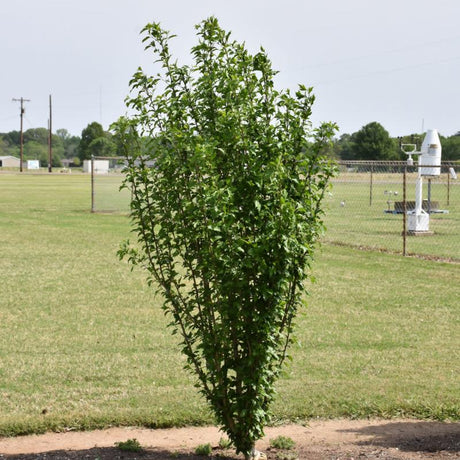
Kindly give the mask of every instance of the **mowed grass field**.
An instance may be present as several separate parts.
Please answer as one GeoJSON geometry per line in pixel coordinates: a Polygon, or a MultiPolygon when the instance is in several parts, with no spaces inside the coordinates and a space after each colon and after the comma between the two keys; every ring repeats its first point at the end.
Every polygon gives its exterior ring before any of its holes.
{"type": "MultiPolygon", "coordinates": [[[[182,369],[184,360],[178,350],[177,341],[166,328],[167,320],[160,309],[161,301],[146,284],[144,274],[119,261],[116,254],[120,241],[129,237],[129,220],[125,214],[90,214],[90,177],[83,175],[38,175],[0,174],[0,233],[2,242],[0,256],[0,435],[13,435],[51,430],[88,429],[113,425],[175,426],[213,423],[213,418],[194,386],[194,379],[182,369]]],[[[278,397],[273,409],[275,422],[304,420],[314,417],[411,417],[444,420],[460,420],[460,265],[347,248],[324,244],[319,250],[313,267],[316,283],[309,285],[308,307],[299,315],[297,323],[297,342],[291,349],[292,360],[277,385],[278,397]]]]}

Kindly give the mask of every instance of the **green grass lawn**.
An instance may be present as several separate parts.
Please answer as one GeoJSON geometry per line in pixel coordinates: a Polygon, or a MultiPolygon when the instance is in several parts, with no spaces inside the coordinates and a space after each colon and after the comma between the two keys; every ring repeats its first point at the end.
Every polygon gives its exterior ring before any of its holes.
{"type": "MultiPolygon", "coordinates": [[[[166,328],[167,321],[160,308],[161,301],[146,284],[143,272],[133,271],[116,257],[119,242],[129,236],[129,219],[121,214],[90,214],[90,177],[82,175],[36,175],[0,174],[0,271],[2,283],[0,301],[0,436],[63,429],[85,429],[114,425],[170,426],[212,423],[212,417],[193,385],[195,380],[182,369],[184,361],[178,350],[177,341],[166,328]]],[[[277,386],[279,395],[273,408],[275,420],[295,420],[322,417],[405,416],[438,419],[460,420],[460,286],[460,265],[357,250],[325,244],[317,253],[314,270],[317,281],[309,290],[308,307],[297,320],[297,344],[291,348],[293,358],[277,386]]]]}

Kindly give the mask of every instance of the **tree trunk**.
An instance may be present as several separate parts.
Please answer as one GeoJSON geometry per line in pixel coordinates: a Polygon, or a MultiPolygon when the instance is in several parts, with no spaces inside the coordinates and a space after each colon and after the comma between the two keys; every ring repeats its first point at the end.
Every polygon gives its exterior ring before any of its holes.
{"type": "Polygon", "coordinates": [[[266,454],[255,449],[255,445],[253,445],[249,453],[245,454],[245,460],[266,460],[267,458],[266,454]]]}

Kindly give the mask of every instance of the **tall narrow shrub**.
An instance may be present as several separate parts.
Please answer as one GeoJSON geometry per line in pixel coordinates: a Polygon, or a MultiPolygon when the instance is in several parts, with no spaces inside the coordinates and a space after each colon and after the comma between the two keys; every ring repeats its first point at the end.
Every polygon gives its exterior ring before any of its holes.
{"type": "Polygon", "coordinates": [[[173,332],[181,335],[182,350],[204,396],[237,450],[248,458],[256,456],[255,441],[262,437],[274,393],[274,385],[286,356],[293,329],[293,320],[300,305],[306,279],[309,275],[315,243],[322,230],[322,200],[333,168],[322,156],[322,150],[334,132],[335,126],[327,123],[313,131],[309,119],[314,98],[311,89],[301,85],[295,93],[275,90],[275,73],[264,49],[253,56],[211,17],[197,26],[198,44],[192,48],[193,66],[181,66],[172,58],[169,48],[170,34],[154,22],[143,29],[145,48],[152,52],[160,70],[151,77],[139,69],[130,81],[131,91],[126,103],[133,115],[118,120],[116,129],[123,142],[128,163],[125,185],[132,190],[131,216],[137,243],[133,246],[125,243],[119,254],[143,266],[164,297],[164,310],[170,316],[173,332]]]}

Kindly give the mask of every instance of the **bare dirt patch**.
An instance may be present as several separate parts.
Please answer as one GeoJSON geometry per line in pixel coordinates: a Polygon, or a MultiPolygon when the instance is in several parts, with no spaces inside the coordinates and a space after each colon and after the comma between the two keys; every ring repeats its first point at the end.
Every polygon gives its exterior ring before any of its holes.
{"type": "MultiPolygon", "coordinates": [[[[307,426],[295,425],[287,425],[267,428],[265,438],[258,443],[257,448],[267,453],[268,459],[284,460],[305,459],[311,460],[376,459],[397,460],[404,459],[460,459],[460,424],[407,420],[378,420],[366,421],[335,420],[331,421],[312,421],[307,426]],[[295,449],[282,451],[271,448],[268,441],[280,435],[288,436],[296,442],[295,449]]],[[[230,459],[239,458],[230,450],[222,450],[217,447],[222,434],[216,427],[191,427],[178,429],[166,429],[116,428],[87,432],[50,433],[46,434],[13,438],[0,438],[0,459],[43,460],[97,459],[102,460],[137,460],[183,459],[193,460],[204,458],[194,454],[196,446],[209,443],[213,446],[212,458],[230,459]],[[129,439],[137,439],[144,449],[140,452],[125,452],[115,447],[115,443],[127,441],[129,439]]]]}

